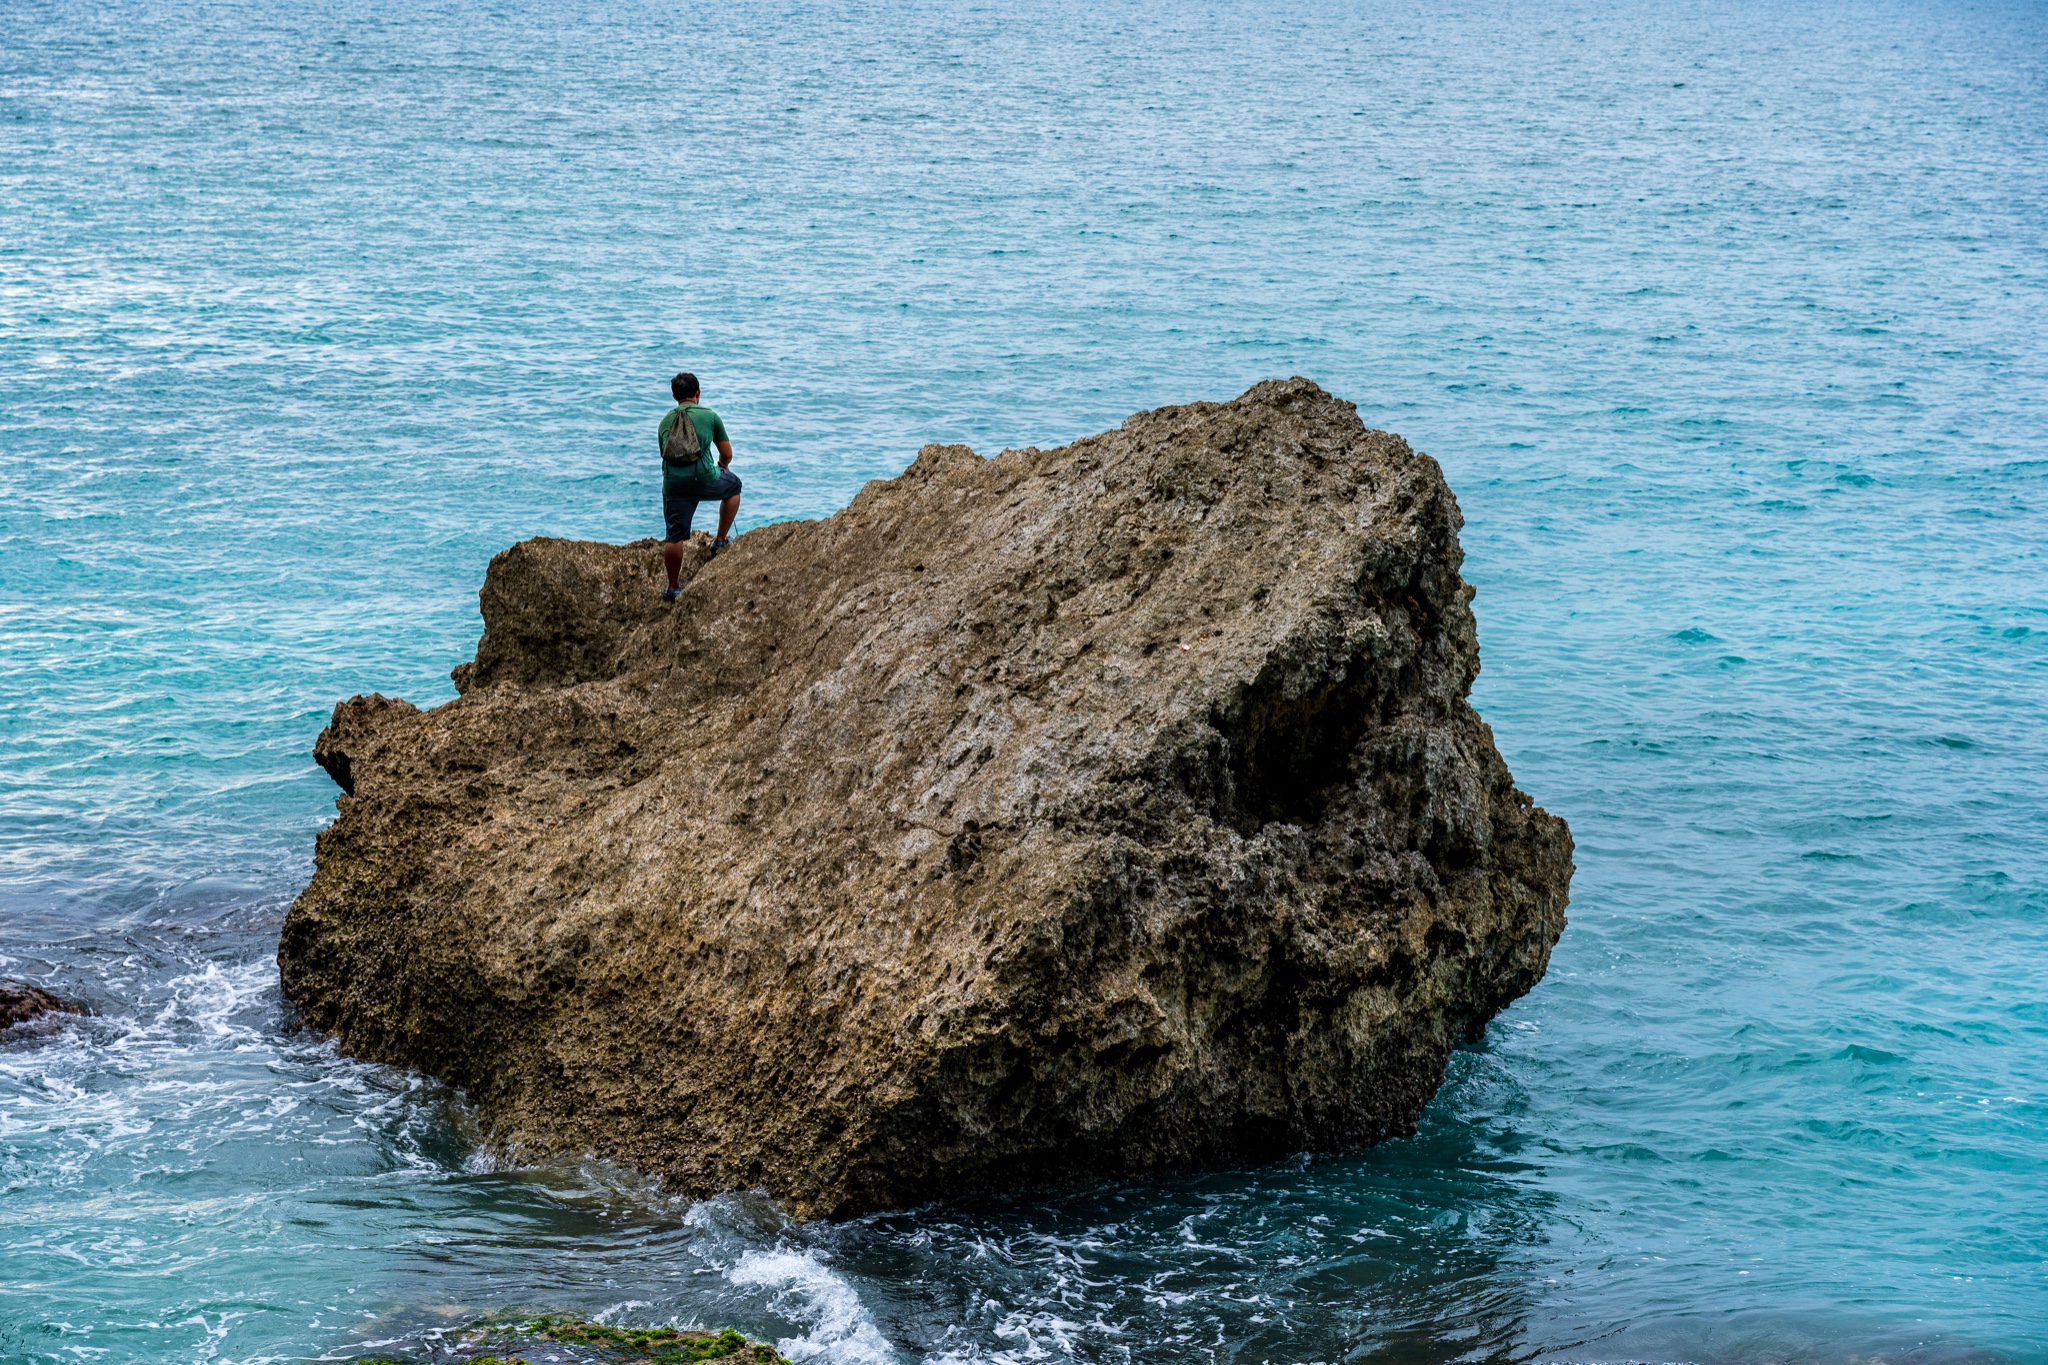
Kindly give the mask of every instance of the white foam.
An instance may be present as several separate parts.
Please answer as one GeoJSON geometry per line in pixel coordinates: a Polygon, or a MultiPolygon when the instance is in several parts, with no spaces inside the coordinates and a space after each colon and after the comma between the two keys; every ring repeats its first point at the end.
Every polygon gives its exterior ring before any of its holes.
{"type": "Polygon", "coordinates": [[[772,1309],[805,1325],[804,1336],[777,1341],[777,1350],[794,1362],[819,1361],[834,1365],[898,1365],[901,1358],[882,1335],[852,1285],[829,1269],[811,1251],[747,1251],[727,1274],[734,1285],[777,1290],[772,1309]]]}
{"type": "Polygon", "coordinates": [[[610,1324],[615,1322],[625,1314],[652,1306],[651,1301],[635,1299],[626,1299],[593,1314],[590,1320],[603,1324],[610,1324]]]}
{"type": "MultiPolygon", "coordinates": [[[[1085,1333],[1113,1339],[1123,1335],[1124,1327],[1104,1321],[1099,1315],[1091,1322],[1078,1322],[1051,1311],[1024,1309],[1005,1312],[992,1328],[993,1334],[1010,1345],[993,1349],[972,1341],[927,1358],[925,1365],[1026,1365],[1030,1362],[1103,1358],[1089,1355],[1081,1339],[1085,1333]]],[[[991,1299],[984,1304],[985,1309],[1001,1312],[1002,1306],[991,1299]]]]}

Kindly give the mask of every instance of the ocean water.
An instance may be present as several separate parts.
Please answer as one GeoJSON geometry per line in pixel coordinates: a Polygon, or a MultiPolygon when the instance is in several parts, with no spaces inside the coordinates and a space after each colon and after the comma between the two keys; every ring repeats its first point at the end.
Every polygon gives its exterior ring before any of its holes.
{"type": "Polygon", "coordinates": [[[237,1363],[435,1352],[461,1323],[542,1310],[741,1327],[815,1362],[2048,1361],[2048,10],[2038,3],[1843,2],[850,4],[8,3],[0,6],[0,970],[84,999],[91,1018],[0,1040],[0,1361],[237,1363]],[[492,552],[535,533],[629,539],[658,528],[652,429],[683,366],[727,418],[748,490],[741,524],[828,513],[931,441],[1051,446],[1141,410],[1305,373],[1441,460],[1463,504],[1486,670],[1475,694],[1523,788],[1572,822],[1579,848],[1571,923],[1544,982],[1458,1057],[1418,1136],[1362,1153],[797,1227],[748,1195],[695,1204],[601,1165],[502,1170],[483,1154],[459,1095],[296,1033],[275,987],[275,935],[336,794],[307,751],[334,700],[374,689],[436,704],[480,631],[473,595],[492,552]]]}

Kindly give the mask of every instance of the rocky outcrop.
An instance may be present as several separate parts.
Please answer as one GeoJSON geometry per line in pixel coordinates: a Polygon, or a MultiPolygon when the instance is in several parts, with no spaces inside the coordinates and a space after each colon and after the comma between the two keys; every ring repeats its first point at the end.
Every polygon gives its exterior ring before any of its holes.
{"type": "Polygon", "coordinates": [[[0,981],[0,1031],[53,1014],[84,1014],[81,1006],[65,1000],[40,987],[25,983],[0,981]]]}
{"type": "Polygon", "coordinates": [[[373,694],[354,698],[336,708],[329,725],[317,738],[312,757],[349,796],[355,793],[355,783],[350,753],[366,743],[387,720],[418,715],[418,708],[403,700],[373,694]]]}
{"type": "Polygon", "coordinates": [[[900,478],[870,484],[837,516],[751,530],[716,560],[693,556],[681,600],[662,603],[658,547],[528,540],[493,559],[481,596],[486,632],[452,702],[426,712],[376,696],[342,703],[317,750],[346,793],[283,932],[279,961],[288,998],[353,1055],[413,1065],[466,1088],[496,1144],[516,1154],[595,1153],[661,1172],[688,1192],[762,1186],[804,1214],[842,1215],[960,1192],[1360,1146],[1412,1131],[1454,1047],[1539,979],[1564,922],[1572,846],[1565,826],[1518,791],[1467,695],[1480,664],[1453,498],[1436,464],[1306,380],[1263,383],[1234,402],[1159,409],[1071,446],[981,458],[963,446],[927,446],[900,478]]]}

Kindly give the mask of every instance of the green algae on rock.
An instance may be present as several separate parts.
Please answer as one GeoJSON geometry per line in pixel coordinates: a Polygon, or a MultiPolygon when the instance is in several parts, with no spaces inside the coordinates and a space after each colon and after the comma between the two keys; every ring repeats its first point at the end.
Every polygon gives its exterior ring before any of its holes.
{"type": "Polygon", "coordinates": [[[658,1365],[686,1362],[735,1359],[767,1365],[790,1365],[769,1345],[753,1342],[732,1328],[714,1334],[665,1328],[623,1329],[578,1319],[544,1318],[529,1324],[527,1330],[548,1340],[629,1351],[658,1365]]]}
{"type": "MultiPolygon", "coordinates": [[[[468,1337],[468,1348],[485,1354],[458,1356],[458,1365],[534,1365],[521,1351],[520,1337],[536,1338],[552,1344],[580,1348],[574,1359],[596,1365],[630,1361],[637,1365],[694,1365],[698,1362],[723,1361],[731,1365],[792,1365],[770,1345],[754,1341],[730,1328],[717,1332],[661,1327],[615,1327],[584,1319],[562,1316],[544,1316],[513,1327],[477,1330],[468,1337]]],[[[380,1357],[360,1357],[354,1365],[412,1365],[404,1361],[380,1357]]]]}
{"type": "Polygon", "coordinates": [[[353,1055],[414,1066],[466,1088],[494,1145],[517,1156],[592,1153],[661,1173],[678,1193],[763,1188],[802,1215],[844,1216],[956,1194],[1359,1147],[1412,1131],[1454,1048],[1540,979],[1564,921],[1573,847],[1566,826],[1520,793],[1467,695],[1480,664],[1454,499],[1434,461],[1299,379],[1263,383],[1233,402],[1160,409],[1063,448],[980,457],[963,446],[927,446],[902,477],[872,483],[834,517],[751,530],[716,560],[691,559],[680,602],[662,603],[659,548],[534,539],[495,557],[480,595],[486,630],[453,702],[426,712],[378,696],[341,703],[315,752],[346,790],[279,942],[283,987],[304,1018],[353,1055]]]}

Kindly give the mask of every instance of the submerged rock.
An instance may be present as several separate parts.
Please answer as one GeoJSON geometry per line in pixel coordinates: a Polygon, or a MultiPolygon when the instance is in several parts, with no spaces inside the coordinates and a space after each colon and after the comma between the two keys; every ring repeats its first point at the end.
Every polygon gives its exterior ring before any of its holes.
{"type": "Polygon", "coordinates": [[[86,1011],[80,1006],[65,1000],[40,987],[24,983],[0,981],[0,1029],[6,1029],[35,1020],[49,1014],[82,1014],[86,1011]]]}
{"type": "MultiPolygon", "coordinates": [[[[535,1354],[548,1361],[610,1365],[613,1361],[636,1365],[688,1365],[715,1360],[730,1365],[792,1365],[771,1345],[753,1340],[731,1328],[717,1332],[663,1327],[617,1327],[575,1317],[544,1317],[520,1324],[482,1325],[457,1333],[452,1343],[440,1343],[447,1356],[437,1350],[435,1359],[446,1359],[458,1365],[532,1365],[527,1356],[535,1354]]],[[[408,1365],[407,1361],[379,1356],[356,1358],[355,1365],[408,1365]]]]}
{"type": "Polygon", "coordinates": [[[830,519],[762,527],[690,565],[681,601],[662,604],[658,546],[528,540],[493,559],[481,595],[486,631],[454,701],[425,713],[375,696],[341,703],[319,750],[347,791],[282,934],[279,963],[290,1000],[351,1054],[415,1066],[467,1088],[497,1146],[519,1155],[592,1152],[660,1172],[691,1193],[761,1186],[805,1215],[841,1216],[963,1192],[1363,1146],[1413,1129],[1455,1046],[1538,980],[1564,923],[1572,847],[1566,826],[1519,792],[1467,695],[1480,664],[1453,498],[1435,462],[1302,379],[1261,384],[1234,402],[1159,409],[1061,449],[979,457],[963,446],[927,446],[901,478],[873,483],[830,519]]]}

